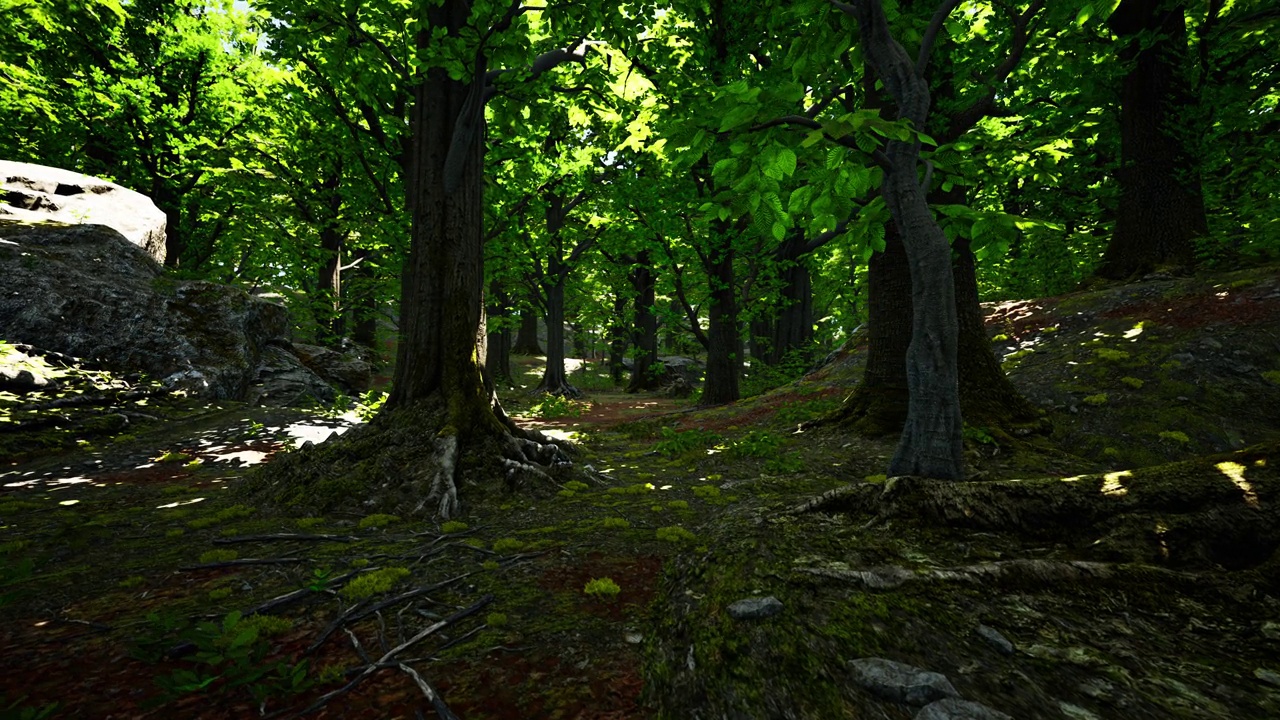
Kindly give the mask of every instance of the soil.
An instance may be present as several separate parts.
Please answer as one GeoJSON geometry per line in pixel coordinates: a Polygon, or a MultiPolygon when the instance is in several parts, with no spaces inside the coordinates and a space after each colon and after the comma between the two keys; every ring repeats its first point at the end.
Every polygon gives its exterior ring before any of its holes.
{"type": "MultiPolygon", "coordinates": [[[[893,440],[867,440],[830,427],[800,432],[799,424],[835,410],[860,375],[858,338],[830,364],[789,385],[730,406],[696,411],[688,401],[621,393],[590,366],[570,378],[591,400],[553,418],[521,389],[504,393],[504,403],[520,422],[577,438],[594,482],[565,483],[553,496],[468,496],[461,523],[370,515],[355,497],[345,511],[312,518],[238,504],[227,489],[243,481],[248,467],[294,445],[286,429],[317,442],[351,422],[323,412],[160,403],[122,433],[77,436],[73,422],[57,438],[0,465],[0,717],[133,718],[406,718],[434,716],[421,685],[397,663],[416,671],[459,718],[911,718],[916,709],[877,697],[852,682],[845,663],[857,657],[886,657],[945,674],[963,696],[1020,718],[1255,718],[1280,716],[1280,577],[1272,512],[1280,425],[1280,274],[1271,269],[1201,278],[1165,278],[991,309],[990,330],[1014,382],[1044,409],[1054,433],[1000,444],[977,427],[967,431],[971,487],[989,499],[966,514],[964,493],[933,492],[882,477],[893,440]],[[1067,491],[1105,509],[1054,523],[1030,522],[1025,497],[1048,498],[1035,511],[1050,512],[1067,491]],[[734,620],[726,610],[733,601],[776,596],[784,610],[768,619],[734,620]],[[397,645],[452,617],[343,692],[323,702],[397,645]],[[1174,481],[1205,490],[1182,505],[1158,488],[1174,481]],[[865,578],[898,567],[912,581],[877,588],[865,578]],[[1012,643],[1007,654],[977,631],[992,628],[1012,643]],[[1078,560],[1103,564],[1096,576],[1069,572],[1078,560]],[[292,592],[291,599],[246,621],[240,617],[292,592]],[[853,501],[801,507],[827,492],[853,501]],[[988,521],[1004,496],[1011,497],[1006,521],[988,521]],[[373,603],[399,597],[362,618],[373,603]]],[[[526,385],[537,384],[538,359],[525,357],[526,385]]],[[[35,448],[35,435],[9,435],[35,448]]]]}

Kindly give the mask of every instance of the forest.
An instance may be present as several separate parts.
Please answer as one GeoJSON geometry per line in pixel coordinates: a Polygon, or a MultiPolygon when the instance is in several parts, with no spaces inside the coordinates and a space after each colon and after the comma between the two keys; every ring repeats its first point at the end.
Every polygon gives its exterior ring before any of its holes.
{"type": "Polygon", "coordinates": [[[638,0],[0,0],[0,403],[0,718],[200,718],[1249,718],[1280,715],[1280,306],[1280,7],[1265,0],[854,0],[638,0]],[[156,215],[137,239],[135,201],[156,215]]]}

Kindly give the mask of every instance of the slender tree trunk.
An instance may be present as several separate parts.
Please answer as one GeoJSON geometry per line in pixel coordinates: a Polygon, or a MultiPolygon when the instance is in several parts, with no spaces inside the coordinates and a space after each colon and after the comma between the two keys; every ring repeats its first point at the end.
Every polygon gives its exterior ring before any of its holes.
{"type": "Polygon", "coordinates": [[[377,346],[377,332],[378,310],[375,271],[372,265],[373,252],[365,248],[357,248],[354,252],[354,257],[358,262],[352,272],[353,280],[351,284],[353,337],[355,343],[374,352],[374,358],[380,357],[380,350],[377,346]]]}
{"type": "Polygon", "coordinates": [[[538,321],[539,317],[537,311],[531,308],[525,308],[520,311],[520,326],[512,350],[512,354],[531,356],[540,356],[545,354],[540,344],[538,336],[538,321]]]}
{"type": "Polygon", "coordinates": [[[732,225],[716,222],[711,230],[712,246],[708,250],[704,261],[711,289],[710,293],[706,375],[699,405],[718,405],[737,401],[740,397],[739,382],[742,364],[737,304],[738,290],[735,285],[732,225]]]}
{"type": "Polygon", "coordinates": [[[813,337],[813,310],[812,281],[808,267],[802,261],[802,257],[799,253],[805,243],[792,239],[782,248],[781,259],[788,264],[782,269],[782,307],[773,325],[768,359],[773,364],[778,364],[791,351],[807,348],[813,337]]]}
{"type": "Polygon", "coordinates": [[[319,301],[315,305],[320,344],[332,347],[339,347],[345,335],[345,325],[342,302],[342,284],[341,271],[345,238],[338,225],[343,198],[338,191],[341,174],[335,173],[323,182],[321,186],[326,193],[324,223],[320,230],[320,246],[322,260],[317,272],[317,293],[319,301]]]}
{"type": "Polygon", "coordinates": [[[637,257],[630,274],[630,279],[635,292],[634,310],[635,322],[632,341],[637,350],[627,391],[631,393],[657,389],[661,383],[661,367],[658,363],[658,321],[653,307],[656,301],[654,276],[649,251],[642,251],[637,257]]]}
{"type": "Polygon", "coordinates": [[[1191,266],[1196,262],[1193,239],[1209,234],[1197,157],[1190,148],[1185,125],[1194,102],[1183,70],[1188,58],[1187,35],[1183,3],[1169,3],[1158,0],[1123,0],[1108,22],[1122,44],[1119,59],[1130,68],[1121,89],[1121,162],[1115,178],[1120,186],[1119,209],[1114,233],[1097,274],[1120,280],[1164,264],[1191,266]]]}
{"type": "Polygon", "coordinates": [[[509,359],[511,353],[512,333],[508,320],[511,312],[509,298],[496,281],[490,284],[487,311],[487,351],[485,359],[486,368],[490,380],[496,385],[512,386],[513,382],[509,359]]]}
{"type": "Polygon", "coordinates": [[[569,383],[565,371],[565,297],[564,290],[568,274],[568,269],[559,258],[559,250],[553,250],[544,284],[544,290],[547,309],[547,341],[545,370],[541,381],[535,391],[549,394],[575,398],[581,396],[581,392],[569,383]]]}
{"type": "Polygon", "coordinates": [[[616,386],[621,385],[625,371],[624,361],[629,344],[629,334],[626,327],[626,311],[629,297],[623,292],[615,290],[613,312],[609,328],[608,365],[612,382],[616,386]]]}

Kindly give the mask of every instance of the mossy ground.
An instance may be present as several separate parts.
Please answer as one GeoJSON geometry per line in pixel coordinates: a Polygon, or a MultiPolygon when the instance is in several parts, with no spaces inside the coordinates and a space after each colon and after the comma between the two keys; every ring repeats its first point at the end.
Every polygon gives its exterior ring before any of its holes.
{"type": "MultiPolygon", "coordinates": [[[[1254,675],[1257,670],[1280,672],[1279,647],[1261,627],[1280,618],[1275,560],[1260,556],[1230,571],[1211,563],[1179,568],[1197,574],[1177,583],[1140,573],[1095,583],[977,585],[921,582],[877,591],[811,571],[896,566],[922,570],[1023,558],[1059,560],[1094,558],[1087,526],[1071,538],[957,529],[900,517],[876,524],[872,516],[785,512],[812,496],[862,478],[879,484],[893,441],[868,441],[829,427],[800,433],[796,427],[837,407],[859,372],[856,352],[798,382],[736,405],[695,412],[679,401],[612,393],[596,373],[595,406],[578,418],[524,420],[575,434],[597,482],[564,482],[558,491],[536,496],[495,491],[467,496],[464,516],[446,528],[421,518],[378,518],[355,497],[338,510],[296,518],[251,505],[227,491],[245,471],[227,462],[141,464],[172,450],[203,458],[197,436],[236,421],[237,449],[276,450],[280,416],[238,408],[223,410],[85,453],[32,460],[0,477],[0,599],[4,705],[58,705],[56,717],[252,717],[259,711],[249,691],[218,679],[201,692],[165,696],[154,680],[194,661],[144,662],[130,651],[182,637],[164,629],[165,618],[222,617],[305,587],[313,591],[279,610],[265,661],[308,659],[306,688],[268,700],[268,711],[301,706],[347,680],[346,670],[364,665],[346,633],[336,631],[310,656],[303,652],[355,600],[340,591],[351,579],[385,569],[369,603],[430,584],[442,587],[352,624],[363,649],[374,658],[428,624],[492,595],[485,608],[404,653],[463,718],[909,717],[907,710],[853,688],[843,666],[852,657],[880,655],[945,673],[964,695],[1021,718],[1062,717],[1069,705],[1105,718],[1267,717],[1280,713],[1280,691],[1254,675]],[[767,620],[733,621],[725,609],[738,599],[776,595],[785,609],[767,620]],[[974,633],[979,623],[999,630],[1018,648],[1006,656],[974,633]],[[620,588],[616,596],[584,593],[587,583],[608,578],[620,588]],[[327,539],[236,539],[288,533],[333,536],[327,539]]],[[[1052,337],[1009,366],[1028,394],[1034,381],[1066,398],[1108,394],[1105,405],[1047,408],[1059,434],[1013,445],[972,429],[966,458],[978,478],[1065,477],[1206,453],[1221,408],[1236,407],[1242,442],[1261,442],[1272,428],[1249,414],[1256,395],[1238,407],[1230,394],[1178,405],[1165,395],[1202,381],[1161,367],[1205,330],[1126,315],[1107,296],[1067,299],[1004,327],[1013,338],[1052,337]],[[1093,313],[1072,327],[1075,312],[1093,313]],[[1146,319],[1139,336],[1123,336],[1146,319]],[[1046,335],[1035,322],[1060,327],[1046,335]]],[[[329,706],[330,717],[409,718],[426,704],[407,674],[384,669],[329,706]]],[[[1209,334],[1227,353],[1256,351],[1257,313],[1239,333],[1229,322],[1209,334]]],[[[514,391],[504,402],[517,415],[535,401],[514,391]]],[[[1205,377],[1237,382],[1208,365],[1205,377]]],[[[1265,276],[1237,291],[1269,286],[1265,276]]]]}

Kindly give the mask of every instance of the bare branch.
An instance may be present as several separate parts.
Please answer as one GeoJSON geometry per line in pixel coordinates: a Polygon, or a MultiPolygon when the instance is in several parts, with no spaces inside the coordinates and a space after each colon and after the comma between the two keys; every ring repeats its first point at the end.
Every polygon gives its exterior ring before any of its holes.
{"type": "Polygon", "coordinates": [[[923,77],[934,45],[938,35],[944,25],[946,19],[949,15],[959,4],[960,0],[944,0],[935,11],[923,37],[916,64],[916,75],[923,77]]]}

